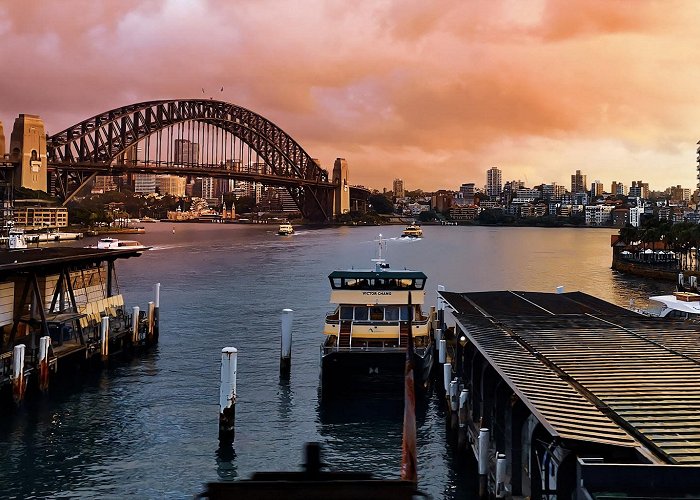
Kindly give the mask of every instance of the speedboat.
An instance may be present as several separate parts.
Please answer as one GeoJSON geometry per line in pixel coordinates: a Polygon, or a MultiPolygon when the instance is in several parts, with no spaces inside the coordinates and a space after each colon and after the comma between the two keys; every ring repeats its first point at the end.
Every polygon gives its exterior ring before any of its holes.
{"type": "Polygon", "coordinates": [[[385,241],[379,238],[379,258],[374,259],[375,269],[361,270],[355,269],[334,271],[328,276],[331,288],[330,302],[337,304],[336,308],[326,316],[323,333],[325,337],[321,347],[321,385],[324,396],[339,392],[366,392],[381,388],[402,388],[404,383],[404,371],[410,334],[416,387],[420,389],[428,387],[434,349],[431,332],[432,314],[424,311],[426,275],[421,271],[401,270],[391,270],[380,254],[385,241]]]}
{"type": "Polygon", "coordinates": [[[118,249],[141,250],[146,250],[150,247],[143,245],[139,242],[134,240],[120,240],[115,238],[107,237],[99,240],[96,246],[92,246],[88,248],[109,249],[118,249]]]}
{"type": "Polygon", "coordinates": [[[289,223],[284,223],[279,225],[278,233],[276,234],[283,236],[287,236],[293,234],[294,232],[293,226],[289,223]]]}
{"type": "Polygon", "coordinates": [[[21,229],[13,229],[15,228],[9,230],[8,244],[8,248],[14,250],[23,249],[27,249],[27,241],[25,236],[25,232],[21,229]]]}
{"type": "Polygon", "coordinates": [[[401,238],[408,238],[415,239],[422,238],[423,236],[422,228],[416,224],[410,224],[404,229],[402,233],[401,238]]]}

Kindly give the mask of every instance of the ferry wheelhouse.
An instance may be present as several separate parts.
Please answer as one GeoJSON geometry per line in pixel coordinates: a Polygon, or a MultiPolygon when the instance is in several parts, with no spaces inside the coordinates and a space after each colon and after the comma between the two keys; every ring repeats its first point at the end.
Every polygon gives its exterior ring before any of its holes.
{"type": "Polygon", "coordinates": [[[331,303],[337,304],[337,308],[326,316],[324,331],[325,338],[321,348],[321,382],[324,394],[339,389],[351,389],[368,390],[371,386],[403,387],[405,362],[409,331],[413,339],[413,353],[414,372],[417,388],[427,387],[433,360],[433,347],[431,331],[431,312],[424,312],[426,275],[420,271],[392,270],[379,258],[375,270],[334,270],[329,276],[331,288],[331,303]]]}

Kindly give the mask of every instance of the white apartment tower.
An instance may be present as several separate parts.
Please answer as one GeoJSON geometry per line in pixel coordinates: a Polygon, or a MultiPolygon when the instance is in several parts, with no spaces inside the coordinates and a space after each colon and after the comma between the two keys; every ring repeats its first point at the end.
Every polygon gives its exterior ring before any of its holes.
{"type": "Polygon", "coordinates": [[[501,170],[496,167],[491,167],[487,172],[486,189],[486,193],[490,198],[494,198],[500,196],[502,189],[502,174],[501,170]]]}

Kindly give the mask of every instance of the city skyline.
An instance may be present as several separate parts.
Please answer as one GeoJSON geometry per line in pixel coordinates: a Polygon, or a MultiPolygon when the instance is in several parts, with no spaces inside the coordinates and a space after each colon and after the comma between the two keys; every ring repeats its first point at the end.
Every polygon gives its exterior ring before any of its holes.
{"type": "Polygon", "coordinates": [[[281,126],[330,172],[336,157],[347,158],[352,183],[380,188],[401,177],[407,185],[433,190],[475,181],[480,187],[484,171],[497,164],[505,179],[522,179],[529,185],[545,182],[566,185],[575,169],[604,182],[643,179],[658,190],[679,184],[694,190],[696,183],[696,144],[700,134],[693,122],[699,110],[693,91],[699,66],[692,52],[700,37],[694,27],[700,5],[691,1],[653,2],[586,2],[445,1],[438,6],[422,3],[360,1],[351,6],[339,1],[296,5],[273,1],[231,5],[206,1],[44,2],[33,0],[0,5],[1,56],[6,68],[18,68],[0,82],[0,119],[8,130],[19,113],[39,114],[52,134],[88,117],[119,106],[152,99],[199,97],[225,100],[250,109],[281,126]]]}

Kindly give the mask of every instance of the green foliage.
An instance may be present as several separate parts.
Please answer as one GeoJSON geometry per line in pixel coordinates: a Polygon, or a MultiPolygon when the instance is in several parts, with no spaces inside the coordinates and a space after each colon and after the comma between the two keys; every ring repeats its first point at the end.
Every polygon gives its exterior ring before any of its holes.
{"type": "Polygon", "coordinates": [[[374,194],[369,197],[368,201],[370,206],[371,206],[371,210],[379,214],[389,214],[393,213],[393,204],[388,198],[381,194],[374,194]]]}

